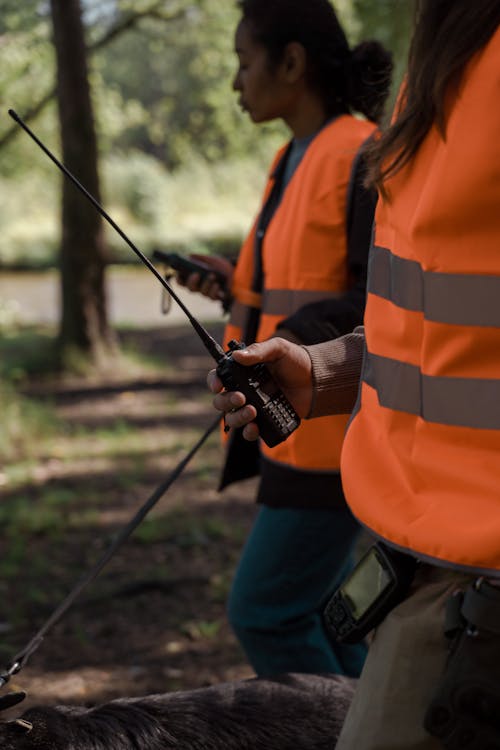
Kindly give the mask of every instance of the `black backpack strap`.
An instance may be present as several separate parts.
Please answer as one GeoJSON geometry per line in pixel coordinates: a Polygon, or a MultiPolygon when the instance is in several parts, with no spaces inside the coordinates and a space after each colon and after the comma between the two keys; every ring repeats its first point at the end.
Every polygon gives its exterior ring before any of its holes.
{"type": "MultiPolygon", "coordinates": [[[[347,189],[346,212],[346,225],[348,256],[356,256],[355,245],[359,242],[365,243],[364,239],[360,240],[358,235],[362,228],[358,225],[365,217],[355,215],[359,213],[373,215],[377,197],[376,191],[364,188],[364,181],[366,174],[365,152],[368,145],[373,139],[372,133],[359,147],[353,160],[347,189]]],[[[371,232],[371,226],[365,230],[371,232]]]]}
{"type": "MultiPolygon", "coordinates": [[[[283,178],[287,162],[292,146],[291,141],[275,167],[272,176],[274,183],[268,196],[262,208],[257,222],[254,247],[254,273],[252,281],[252,291],[260,294],[263,289],[263,274],[262,251],[264,237],[270,222],[280,202],[282,191],[283,178]]],[[[255,342],[260,318],[260,309],[252,308],[249,315],[244,333],[245,343],[249,344],[255,342]]]]}

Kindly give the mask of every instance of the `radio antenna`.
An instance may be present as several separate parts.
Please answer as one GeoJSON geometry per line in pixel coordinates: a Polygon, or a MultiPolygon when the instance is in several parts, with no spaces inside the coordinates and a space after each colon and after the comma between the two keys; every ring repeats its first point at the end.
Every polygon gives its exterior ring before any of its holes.
{"type": "Polygon", "coordinates": [[[210,334],[190,312],[186,306],[161,274],[146,256],[130,239],[94,197],[67,168],[40,140],[13,109],[9,109],[8,113],[14,121],[18,123],[52,161],[64,174],[86,197],[94,206],[101,215],[113,228],[129,246],[145,266],[149,269],[180,307],[199,336],[208,351],[217,363],[221,362],[225,356],[225,352],[210,334]]]}

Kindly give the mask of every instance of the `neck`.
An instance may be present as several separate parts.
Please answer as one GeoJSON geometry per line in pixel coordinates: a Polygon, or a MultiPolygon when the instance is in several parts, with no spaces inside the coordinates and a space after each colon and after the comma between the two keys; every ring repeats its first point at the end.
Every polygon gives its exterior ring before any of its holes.
{"type": "Polygon", "coordinates": [[[292,132],[295,138],[304,138],[318,132],[324,125],[328,118],[325,106],[318,96],[305,90],[302,95],[295,101],[293,110],[282,117],[292,132]]]}

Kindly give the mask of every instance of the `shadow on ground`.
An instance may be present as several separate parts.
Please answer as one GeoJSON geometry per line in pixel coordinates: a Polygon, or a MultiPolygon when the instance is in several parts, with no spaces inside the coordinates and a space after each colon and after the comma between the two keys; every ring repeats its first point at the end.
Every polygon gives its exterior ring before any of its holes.
{"type": "MultiPolygon", "coordinates": [[[[116,534],[185,455],[216,416],[204,380],[213,363],[191,330],[185,326],[160,329],[122,331],[122,341],[142,353],[165,359],[165,373],[141,377],[121,375],[106,382],[33,385],[28,388],[31,398],[52,402],[62,425],[62,433],[41,449],[28,479],[1,488],[2,554],[0,564],[0,671],[9,665],[17,650],[23,648],[81,577],[101,557],[116,534]],[[112,455],[99,450],[109,431],[115,443],[112,455]]],[[[11,687],[28,690],[28,703],[84,702],[90,704],[114,697],[189,688],[252,675],[227,624],[224,607],[234,567],[254,514],[255,479],[217,493],[222,454],[217,433],[211,436],[173,486],[61,620],[49,632],[24,669],[11,682],[11,687]]],[[[211,334],[220,339],[221,326],[211,326],[211,334]]]]}

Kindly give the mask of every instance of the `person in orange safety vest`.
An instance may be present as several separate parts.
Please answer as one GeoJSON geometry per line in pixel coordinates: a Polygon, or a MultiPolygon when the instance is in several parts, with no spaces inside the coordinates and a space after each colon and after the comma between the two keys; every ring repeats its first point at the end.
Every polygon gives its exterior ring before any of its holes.
{"type": "MultiPolygon", "coordinates": [[[[227,276],[231,297],[224,344],[233,339],[250,343],[278,335],[309,344],[343,334],[362,321],[366,292],[366,273],[376,193],[363,187],[364,171],[362,148],[374,132],[390,87],[391,55],[377,42],[366,42],[351,50],[329,0],[243,0],[234,42],[239,66],[233,84],[241,106],[256,124],[282,118],[294,137],[275,156],[265,188],[261,209],[240,251],[235,268],[221,258],[202,257],[227,276]]],[[[236,572],[228,604],[229,620],[258,676],[282,672],[332,672],[358,676],[365,657],[365,647],[331,643],[322,625],[321,610],[325,600],[352,565],[352,551],[360,529],[345,503],[340,478],[340,452],[347,421],[345,414],[304,423],[285,442],[271,449],[260,443],[258,454],[251,452],[236,430],[229,438],[221,487],[259,472],[260,476],[257,498],[260,508],[236,572]]],[[[210,278],[200,291],[219,299],[221,287],[210,278]]],[[[191,290],[200,290],[199,278],[193,277],[186,280],[191,290]]]]}

